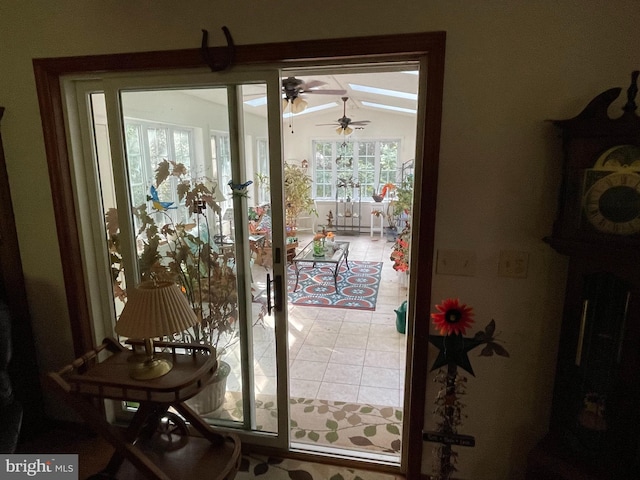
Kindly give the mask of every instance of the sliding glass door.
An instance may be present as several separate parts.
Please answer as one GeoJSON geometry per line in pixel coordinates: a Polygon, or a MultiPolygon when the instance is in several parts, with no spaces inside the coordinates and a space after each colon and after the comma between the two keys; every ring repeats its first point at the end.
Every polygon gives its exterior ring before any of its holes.
{"type": "Polygon", "coordinates": [[[96,343],[101,340],[100,334],[113,335],[113,327],[126,300],[126,289],[144,280],[169,279],[179,284],[199,319],[197,326],[175,335],[177,341],[212,344],[216,349],[219,366],[215,379],[189,403],[197,412],[219,426],[237,429],[254,438],[250,441],[284,448],[288,443],[286,323],[281,287],[284,274],[283,211],[270,206],[281,205],[280,98],[279,78],[274,75],[225,76],[224,82],[218,82],[214,74],[188,76],[106,78],[100,81],[69,80],[67,111],[71,125],[75,119],[79,134],[73,150],[74,165],[83,180],[78,182],[78,196],[86,195],[87,218],[93,219],[81,227],[87,257],[92,253],[88,277],[96,318],[105,319],[96,329],[96,343]],[[273,404],[269,423],[255,420],[256,402],[273,404]],[[275,98],[257,105],[243,101],[250,97],[275,98]],[[104,291],[108,288],[112,293],[107,300],[104,291]]]}

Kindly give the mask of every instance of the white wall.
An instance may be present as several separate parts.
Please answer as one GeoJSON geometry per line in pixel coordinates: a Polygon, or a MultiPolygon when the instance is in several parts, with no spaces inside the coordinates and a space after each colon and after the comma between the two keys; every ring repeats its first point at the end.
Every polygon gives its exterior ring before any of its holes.
{"type": "MultiPolygon", "coordinates": [[[[64,245],[58,246],[31,58],[190,48],[199,47],[202,28],[209,28],[213,45],[224,42],[219,28],[226,24],[239,44],[442,30],[447,31],[443,124],[435,247],[473,250],[479,264],[474,277],[435,275],[433,288],[434,300],[455,296],[474,307],[480,327],[494,317],[511,359],[471,357],[477,375],[468,382],[467,418],[460,432],[475,435],[478,444],[472,449],[460,449],[459,478],[486,480],[522,478],[526,452],[546,432],[565,275],[565,261],[540,240],[551,231],[561,159],[557,132],[544,120],[574,117],[595,95],[613,86],[627,87],[630,72],[640,66],[640,11],[636,0],[509,0],[444,0],[392,2],[382,0],[303,2],[292,5],[274,0],[200,0],[139,2],[63,0],[4,0],[0,5],[0,104],[6,107],[2,128],[15,214],[40,362],[43,370],[55,368],[71,360],[72,352],[61,265],[65,260],[64,245]],[[529,252],[529,271],[526,279],[509,279],[496,276],[498,254],[503,248],[529,252]]],[[[424,471],[430,470],[430,445],[425,444],[424,471]]],[[[424,322],[434,306],[422,305],[424,322]]],[[[431,402],[424,406],[429,416],[431,402]]]]}

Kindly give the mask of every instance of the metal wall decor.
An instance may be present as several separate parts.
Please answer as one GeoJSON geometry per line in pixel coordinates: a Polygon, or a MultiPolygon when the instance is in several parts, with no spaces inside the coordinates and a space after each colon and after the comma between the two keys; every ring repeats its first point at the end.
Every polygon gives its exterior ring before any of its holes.
{"type": "Polygon", "coordinates": [[[210,68],[212,72],[216,72],[225,70],[229,68],[233,65],[235,58],[235,46],[229,30],[225,25],[222,29],[226,39],[227,45],[221,60],[216,63],[215,59],[211,56],[208,44],[208,30],[202,29],[201,53],[204,61],[210,68]]]}

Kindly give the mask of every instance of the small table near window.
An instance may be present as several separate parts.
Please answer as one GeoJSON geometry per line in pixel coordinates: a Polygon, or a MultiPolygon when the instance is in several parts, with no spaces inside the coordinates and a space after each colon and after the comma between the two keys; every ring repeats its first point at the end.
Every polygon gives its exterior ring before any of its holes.
{"type": "Polygon", "coordinates": [[[335,246],[335,250],[331,252],[325,250],[325,256],[314,256],[314,241],[312,241],[302,249],[292,260],[296,273],[296,282],[293,291],[297,291],[300,271],[303,267],[312,269],[317,267],[322,268],[324,267],[332,269],[336,291],[338,290],[337,283],[337,279],[340,267],[343,262],[349,270],[348,257],[350,242],[338,241],[334,242],[335,246]]]}
{"type": "Polygon", "coordinates": [[[384,234],[384,221],[386,212],[389,202],[383,202],[370,202],[370,237],[373,237],[375,232],[376,234],[379,230],[380,238],[383,238],[384,234]]]}
{"type": "Polygon", "coordinates": [[[200,478],[227,480],[234,479],[240,463],[240,440],[234,433],[217,433],[184,402],[202,390],[217,370],[215,348],[206,345],[156,342],[155,347],[172,359],[173,367],[166,375],[150,380],[135,380],[129,377],[128,362],[135,352],[125,348],[115,340],[108,338],[99,346],[57,372],[50,372],[46,378],[49,385],[97,432],[115,447],[115,452],[103,472],[116,478],[145,478],[157,480],[170,480],[200,478]],[[125,432],[107,422],[95,400],[104,398],[139,403],[138,409],[125,432]],[[203,438],[189,436],[184,418],[203,438]],[[98,361],[106,352],[110,352],[108,358],[98,361]]]}

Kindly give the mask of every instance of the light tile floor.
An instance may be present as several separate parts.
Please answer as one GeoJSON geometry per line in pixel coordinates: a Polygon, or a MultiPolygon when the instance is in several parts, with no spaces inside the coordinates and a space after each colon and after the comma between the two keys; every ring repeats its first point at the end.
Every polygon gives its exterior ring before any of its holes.
{"type": "MultiPolygon", "coordinates": [[[[395,311],[406,298],[407,290],[401,274],[393,270],[389,256],[393,244],[379,237],[364,235],[339,238],[351,242],[349,260],[379,261],[384,263],[375,311],[298,306],[290,305],[288,310],[289,332],[290,396],[295,397],[316,398],[325,400],[364,403],[385,406],[402,406],[403,400],[405,353],[405,335],[398,333],[395,324],[396,316],[395,311]]],[[[264,326],[254,326],[255,381],[257,393],[275,394],[275,352],[273,340],[272,319],[267,318],[264,326]]],[[[234,374],[228,378],[227,390],[239,390],[239,356],[237,350],[227,355],[225,360],[231,364],[234,374]]],[[[302,247],[311,239],[299,238],[302,247]]],[[[263,272],[254,271],[256,277],[262,276],[263,272]]]]}

